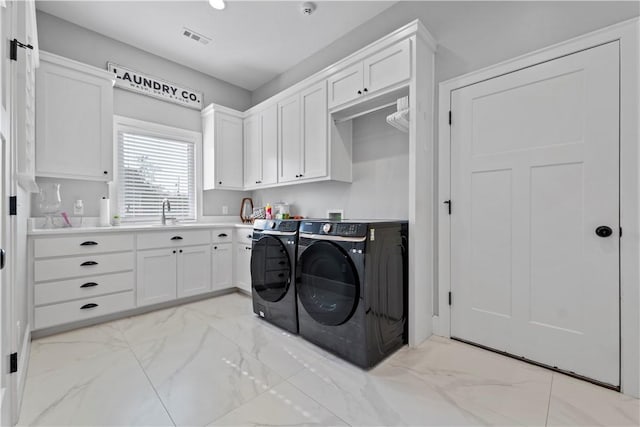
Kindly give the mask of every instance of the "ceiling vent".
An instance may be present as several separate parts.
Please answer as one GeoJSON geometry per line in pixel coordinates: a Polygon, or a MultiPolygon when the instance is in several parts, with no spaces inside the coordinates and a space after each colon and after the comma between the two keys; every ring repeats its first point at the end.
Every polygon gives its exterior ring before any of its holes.
{"type": "Polygon", "coordinates": [[[212,38],[203,35],[185,27],[183,27],[182,31],[182,35],[192,40],[200,43],[204,45],[205,45],[209,44],[212,40],[212,38]]]}

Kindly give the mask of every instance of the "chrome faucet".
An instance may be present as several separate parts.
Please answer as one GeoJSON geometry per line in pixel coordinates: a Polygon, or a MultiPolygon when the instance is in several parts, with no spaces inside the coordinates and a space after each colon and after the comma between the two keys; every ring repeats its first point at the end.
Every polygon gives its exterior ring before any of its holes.
{"type": "Polygon", "coordinates": [[[171,207],[170,202],[166,197],[162,202],[162,216],[161,221],[162,219],[162,225],[166,225],[166,221],[167,219],[165,211],[165,207],[166,207],[168,212],[172,211],[171,210],[171,207]]]}

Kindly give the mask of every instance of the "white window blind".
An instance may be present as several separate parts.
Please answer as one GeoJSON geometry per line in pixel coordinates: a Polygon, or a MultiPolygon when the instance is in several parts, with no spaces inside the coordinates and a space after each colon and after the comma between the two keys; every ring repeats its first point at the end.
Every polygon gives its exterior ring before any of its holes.
{"type": "Polygon", "coordinates": [[[171,209],[166,216],[186,220],[195,220],[195,147],[195,143],[121,131],[118,134],[118,198],[119,214],[123,220],[144,220],[160,218],[162,211],[162,203],[165,198],[169,200],[171,209]]]}

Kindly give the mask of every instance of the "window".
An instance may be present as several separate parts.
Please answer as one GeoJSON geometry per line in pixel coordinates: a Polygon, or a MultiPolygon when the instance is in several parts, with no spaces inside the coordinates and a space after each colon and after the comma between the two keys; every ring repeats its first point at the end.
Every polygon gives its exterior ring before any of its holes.
{"type": "Polygon", "coordinates": [[[169,133],[162,133],[116,123],[117,135],[117,167],[118,173],[116,186],[118,213],[124,221],[155,220],[161,216],[163,200],[167,199],[170,203],[170,210],[166,216],[183,220],[196,220],[196,176],[195,172],[196,140],[177,137],[169,133]]]}

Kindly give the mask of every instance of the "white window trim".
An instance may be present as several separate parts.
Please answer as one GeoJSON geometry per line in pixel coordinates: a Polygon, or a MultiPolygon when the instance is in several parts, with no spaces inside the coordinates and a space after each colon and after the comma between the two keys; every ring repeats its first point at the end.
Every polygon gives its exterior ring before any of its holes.
{"type": "MultiPolygon", "coordinates": [[[[112,204],[112,211],[114,214],[120,212],[118,202],[119,173],[118,154],[118,133],[123,132],[140,133],[161,138],[167,138],[186,142],[193,143],[195,148],[194,165],[195,173],[195,222],[202,220],[203,214],[202,161],[202,133],[198,132],[131,118],[122,116],[114,115],[113,138],[114,143],[113,146],[114,153],[113,158],[113,180],[109,185],[109,194],[112,204]]],[[[146,220],[131,220],[131,222],[157,222],[146,220]]],[[[194,222],[194,221],[181,221],[184,222],[194,222]]]]}

